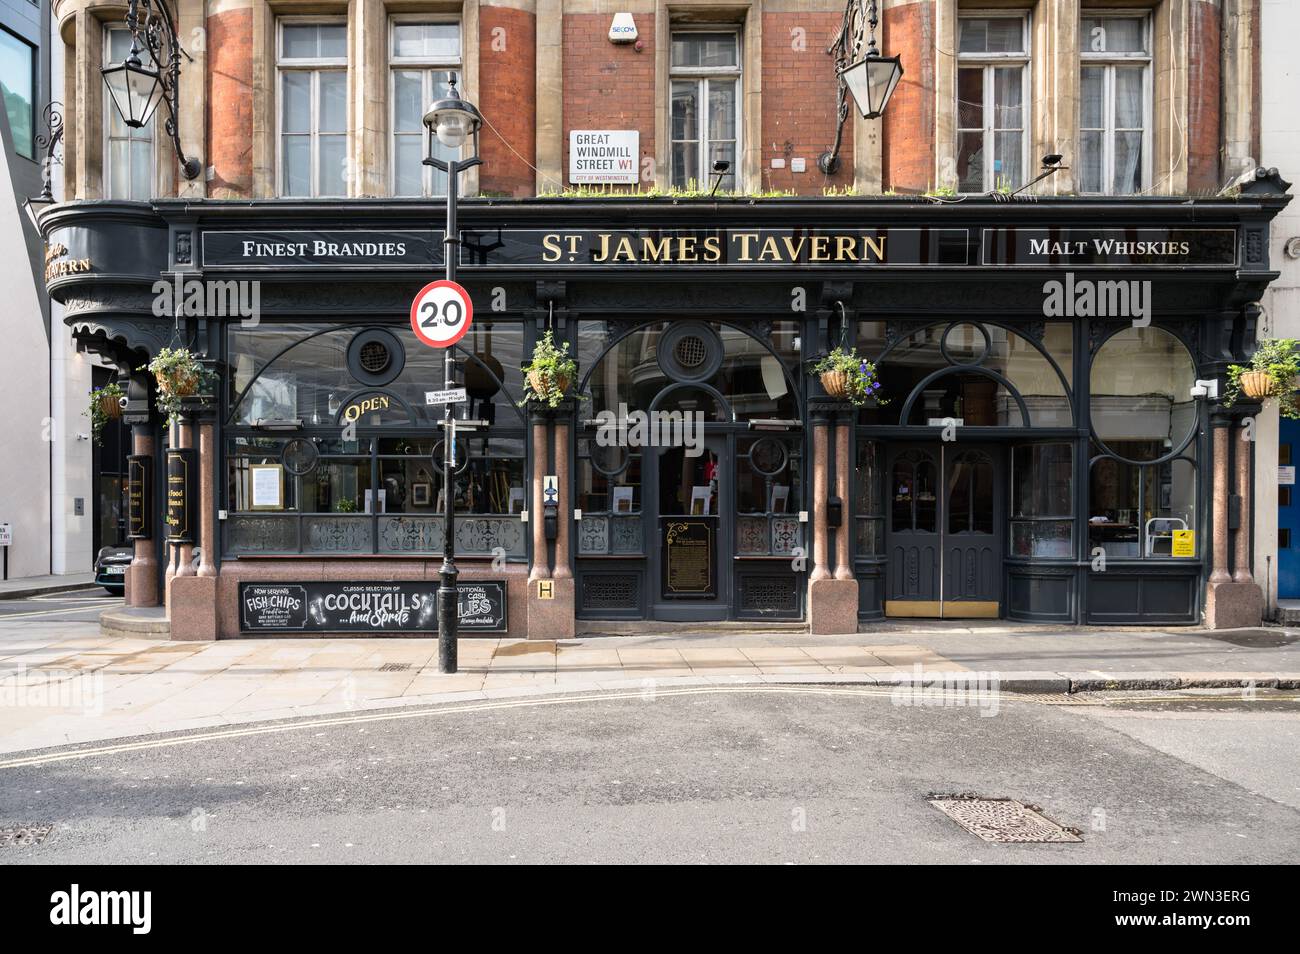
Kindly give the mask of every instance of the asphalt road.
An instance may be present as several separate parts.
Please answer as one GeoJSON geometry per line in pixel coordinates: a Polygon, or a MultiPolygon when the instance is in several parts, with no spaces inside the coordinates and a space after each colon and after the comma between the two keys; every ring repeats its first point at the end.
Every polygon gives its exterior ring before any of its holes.
{"type": "Polygon", "coordinates": [[[793,686],[787,690],[691,691],[576,701],[513,699],[382,717],[364,714],[268,732],[265,726],[221,731],[218,737],[19,767],[0,766],[0,825],[51,823],[55,831],[39,846],[0,848],[2,863],[716,862],[1024,862],[1028,863],[1293,862],[1300,844],[1300,705],[1295,694],[1262,694],[1254,701],[1141,702],[1065,706],[1002,696],[996,709],[902,706],[878,690],[793,686]],[[1082,844],[988,844],[963,830],[927,802],[935,792],[1013,797],[1082,832],[1082,844]]]}
{"type": "Polygon", "coordinates": [[[18,599],[0,599],[0,623],[40,624],[44,623],[97,622],[101,612],[108,608],[122,605],[123,597],[111,595],[101,587],[90,589],[18,599]]]}

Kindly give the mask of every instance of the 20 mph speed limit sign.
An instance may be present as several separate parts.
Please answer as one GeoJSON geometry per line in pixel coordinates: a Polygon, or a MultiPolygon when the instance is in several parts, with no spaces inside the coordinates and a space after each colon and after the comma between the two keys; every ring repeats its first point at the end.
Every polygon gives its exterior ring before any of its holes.
{"type": "Polygon", "coordinates": [[[410,313],[410,321],[413,332],[422,343],[435,348],[447,348],[457,343],[467,332],[472,322],[473,308],[468,292],[458,283],[444,279],[435,281],[424,286],[414,299],[410,313]]]}

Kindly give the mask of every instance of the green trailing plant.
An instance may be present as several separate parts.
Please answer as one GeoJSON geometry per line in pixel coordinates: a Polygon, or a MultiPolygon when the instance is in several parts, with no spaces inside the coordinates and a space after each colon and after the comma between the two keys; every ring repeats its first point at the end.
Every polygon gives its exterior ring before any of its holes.
{"type": "Polygon", "coordinates": [[[355,513],[357,508],[354,499],[347,497],[342,497],[333,504],[333,512],[344,514],[355,513]]]}
{"type": "Polygon", "coordinates": [[[879,406],[889,403],[880,393],[881,386],[875,365],[857,354],[856,349],[836,347],[814,364],[812,371],[823,377],[823,385],[833,396],[846,398],[856,406],[861,406],[873,399],[879,406]]]}
{"type": "Polygon", "coordinates": [[[83,415],[89,417],[91,422],[92,440],[97,444],[101,443],[103,427],[110,421],[119,418],[121,414],[121,403],[124,393],[116,381],[102,387],[93,388],[89,393],[90,397],[89,405],[83,415]]]}
{"type": "Polygon", "coordinates": [[[1261,339],[1249,365],[1229,365],[1227,369],[1227,383],[1223,404],[1230,407],[1244,395],[1243,376],[1258,373],[1266,375],[1268,380],[1268,396],[1278,399],[1279,412],[1283,417],[1300,420],[1300,403],[1297,399],[1296,388],[1296,379],[1300,374],[1300,343],[1295,338],[1261,339]]]}
{"type": "Polygon", "coordinates": [[[196,356],[185,347],[173,348],[164,347],[142,370],[147,370],[154,375],[157,386],[157,403],[160,410],[166,413],[169,424],[176,422],[184,406],[184,399],[201,393],[205,385],[210,383],[213,377],[212,373],[203,367],[196,356]]]}
{"type": "Polygon", "coordinates": [[[536,344],[531,359],[522,366],[525,379],[524,400],[545,404],[552,409],[557,408],[569,386],[577,377],[577,363],[569,355],[569,345],[567,341],[557,347],[554,341],[553,332],[548,330],[536,344]]]}

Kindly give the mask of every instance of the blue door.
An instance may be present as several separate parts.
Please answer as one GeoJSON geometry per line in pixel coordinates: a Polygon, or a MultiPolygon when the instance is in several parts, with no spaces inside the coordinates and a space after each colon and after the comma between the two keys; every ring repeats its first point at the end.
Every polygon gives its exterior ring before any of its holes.
{"type": "MultiPolygon", "coordinates": [[[[1279,599],[1300,598],[1300,510],[1300,503],[1297,499],[1296,485],[1278,484],[1278,575],[1279,599]]],[[[1298,463],[1296,449],[1300,447],[1300,421],[1283,418],[1280,422],[1279,467],[1293,467],[1298,463]]]]}

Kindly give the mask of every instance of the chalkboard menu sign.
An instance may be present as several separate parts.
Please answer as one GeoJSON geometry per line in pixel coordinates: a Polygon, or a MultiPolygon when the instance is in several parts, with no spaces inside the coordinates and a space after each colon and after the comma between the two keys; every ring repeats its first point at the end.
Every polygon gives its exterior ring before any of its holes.
{"type": "Polygon", "coordinates": [[[194,515],[196,459],[194,450],[190,448],[178,449],[174,448],[167,451],[166,525],[168,541],[175,543],[194,543],[192,523],[194,515]]]}
{"type": "Polygon", "coordinates": [[[663,599],[711,599],[717,596],[715,565],[714,526],[712,520],[695,518],[675,518],[667,522],[664,530],[663,599]]]}
{"type": "MultiPolygon", "coordinates": [[[[377,582],[317,581],[288,583],[272,582],[245,582],[240,585],[240,632],[253,634],[316,633],[430,634],[437,632],[437,580],[377,582]]],[[[506,581],[469,580],[458,583],[460,632],[505,632],[507,627],[506,581]]]]}
{"type": "Polygon", "coordinates": [[[127,486],[127,539],[150,539],[152,524],[152,476],[153,460],[151,455],[128,455],[127,460],[128,469],[127,486]]]}

